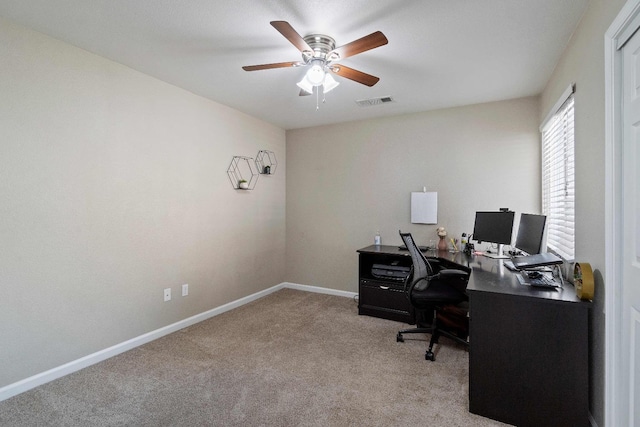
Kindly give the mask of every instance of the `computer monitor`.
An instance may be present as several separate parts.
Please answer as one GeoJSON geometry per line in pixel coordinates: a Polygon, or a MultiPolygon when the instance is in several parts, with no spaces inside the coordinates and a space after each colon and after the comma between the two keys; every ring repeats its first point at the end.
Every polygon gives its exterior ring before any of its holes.
{"type": "Polygon", "coordinates": [[[546,221],[546,215],[529,214],[523,213],[520,217],[517,236],[515,243],[515,247],[529,255],[539,254],[541,251],[546,221]]]}
{"type": "Polygon", "coordinates": [[[473,236],[473,239],[480,243],[485,242],[494,243],[498,245],[497,254],[493,254],[485,253],[485,256],[493,258],[510,258],[503,253],[503,245],[510,245],[512,237],[513,225],[515,213],[513,211],[501,210],[502,211],[476,212],[473,236]]]}

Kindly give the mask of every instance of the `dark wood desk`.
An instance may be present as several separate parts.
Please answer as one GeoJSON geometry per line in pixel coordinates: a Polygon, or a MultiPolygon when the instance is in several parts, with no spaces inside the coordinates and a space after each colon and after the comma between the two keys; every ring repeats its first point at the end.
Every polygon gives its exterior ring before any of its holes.
{"type": "MultiPolygon", "coordinates": [[[[411,256],[407,250],[401,250],[397,246],[381,245],[371,245],[357,251],[359,255],[359,314],[367,315],[414,324],[416,323],[414,310],[404,292],[404,282],[400,280],[393,280],[389,278],[375,277],[372,273],[373,264],[382,264],[411,267],[412,263],[411,256]]],[[[431,251],[424,254],[430,257],[441,257],[441,262],[454,261],[457,255],[446,252],[431,251]]]]}
{"type": "MultiPolygon", "coordinates": [[[[518,426],[589,426],[588,385],[588,317],[591,304],[578,300],[572,285],[566,284],[560,291],[548,291],[521,285],[513,272],[504,267],[502,260],[444,252],[426,252],[426,256],[436,256],[471,267],[472,271],[467,290],[470,301],[469,412],[518,426]]],[[[359,250],[360,288],[359,313],[413,323],[413,313],[406,299],[400,295],[401,284],[371,278],[370,269],[373,262],[397,262],[403,265],[411,265],[410,255],[394,246],[370,246],[359,250]]]]}
{"type": "Polygon", "coordinates": [[[588,316],[591,303],[578,300],[572,285],[567,284],[559,291],[548,291],[521,285],[514,274],[503,266],[503,261],[477,256],[466,259],[472,271],[467,290],[470,302],[469,412],[519,426],[589,426],[588,316]]]}
{"type": "Polygon", "coordinates": [[[408,251],[399,250],[397,246],[372,245],[359,250],[359,297],[358,306],[359,314],[383,318],[411,324],[415,324],[415,314],[403,290],[405,284],[401,281],[393,280],[372,276],[372,268],[374,264],[393,264],[401,266],[412,266],[412,261],[408,251]]]}

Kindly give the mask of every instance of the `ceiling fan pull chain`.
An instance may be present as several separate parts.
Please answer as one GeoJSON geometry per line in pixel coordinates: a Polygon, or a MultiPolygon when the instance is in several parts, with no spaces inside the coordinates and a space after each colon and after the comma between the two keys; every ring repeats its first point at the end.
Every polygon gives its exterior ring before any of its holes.
{"type": "Polygon", "coordinates": [[[319,96],[320,86],[316,87],[316,111],[319,110],[319,96]]]}

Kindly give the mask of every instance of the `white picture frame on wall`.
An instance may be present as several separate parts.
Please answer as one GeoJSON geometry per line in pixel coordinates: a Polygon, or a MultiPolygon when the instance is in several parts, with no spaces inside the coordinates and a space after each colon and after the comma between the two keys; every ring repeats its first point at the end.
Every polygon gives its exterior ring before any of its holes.
{"type": "Polygon", "coordinates": [[[437,224],[437,192],[428,192],[425,191],[421,192],[411,192],[411,223],[420,224],[437,224]]]}

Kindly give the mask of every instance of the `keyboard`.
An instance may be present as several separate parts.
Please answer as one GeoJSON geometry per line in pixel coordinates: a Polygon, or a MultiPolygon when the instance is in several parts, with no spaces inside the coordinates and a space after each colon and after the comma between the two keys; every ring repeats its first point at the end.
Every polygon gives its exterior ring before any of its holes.
{"type": "Polygon", "coordinates": [[[548,277],[547,275],[541,274],[536,277],[528,277],[525,272],[516,276],[521,285],[527,285],[537,287],[555,289],[561,285],[553,279],[548,277]]]}
{"type": "Polygon", "coordinates": [[[549,278],[544,275],[539,276],[541,277],[533,278],[529,278],[529,282],[531,286],[545,287],[549,287],[554,288],[560,285],[553,279],[549,278]]]}
{"type": "MultiPolygon", "coordinates": [[[[419,250],[422,252],[426,252],[432,250],[432,248],[425,246],[418,246],[419,250]]],[[[402,246],[398,246],[399,251],[400,250],[404,250],[404,251],[408,250],[406,246],[404,245],[400,245],[402,246]]]]}

